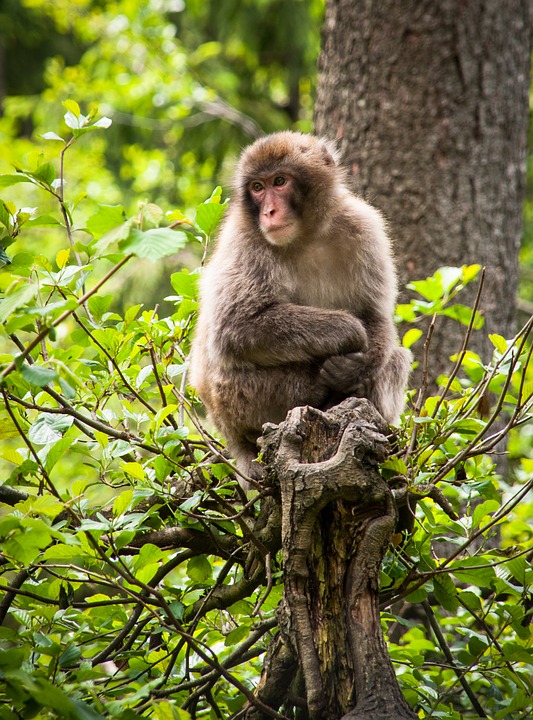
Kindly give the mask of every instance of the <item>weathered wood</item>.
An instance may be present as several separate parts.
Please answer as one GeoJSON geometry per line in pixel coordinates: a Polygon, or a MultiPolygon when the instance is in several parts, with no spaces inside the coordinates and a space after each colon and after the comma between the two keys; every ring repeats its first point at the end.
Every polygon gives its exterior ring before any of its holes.
{"type": "MultiPolygon", "coordinates": [[[[391,491],[378,472],[378,464],[387,454],[387,425],[367,400],[349,399],[326,413],[307,407],[293,409],[282,424],[266,428],[263,439],[263,453],[270,477],[280,488],[282,541],[285,583],[284,600],[279,609],[281,633],[274,652],[270,654],[258,696],[276,709],[283,705],[296,706],[296,717],[314,720],[408,720],[417,718],[407,705],[399,689],[381,630],[378,607],[380,565],[396,521],[396,511],[391,491]],[[297,690],[286,681],[281,682],[276,653],[291,669],[291,678],[295,678],[295,667],[299,666],[305,685],[305,698],[299,702],[287,700],[297,690]]],[[[248,718],[258,718],[257,710],[249,710],[248,718]]]]}

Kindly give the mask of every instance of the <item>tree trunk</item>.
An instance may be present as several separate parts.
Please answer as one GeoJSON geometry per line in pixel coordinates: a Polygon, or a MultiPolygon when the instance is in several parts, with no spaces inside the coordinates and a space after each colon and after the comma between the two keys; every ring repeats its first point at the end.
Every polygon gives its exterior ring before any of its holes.
{"type": "MultiPolygon", "coordinates": [[[[532,18],[531,0],[339,0],[327,0],[316,111],[316,132],[338,140],[342,158],[352,175],[356,190],[383,211],[388,219],[395,245],[401,284],[430,275],[440,266],[478,263],[488,267],[481,307],[486,319],[485,329],[475,334],[472,347],[486,357],[492,350],[486,335],[494,331],[507,337],[513,336],[524,187],[532,18]]],[[[430,358],[430,377],[434,378],[449,367],[448,357],[460,348],[465,328],[440,319],[433,336],[430,358]]],[[[461,301],[471,302],[472,292],[461,301]]]]}
{"type": "MultiPolygon", "coordinates": [[[[296,708],[296,718],[315,720],[415,720],[416,716],[407,705],[398,686],[382,633],[378,607],[380,566],[396,522],[396,510],[391,491],[378,472],[377,464],[386,457],[388,428],[381,417],[367,400],[349,399],[326,413],[312,408],[294,408],[281,425],[266,427],[263,442],[263,457],[281,493],[281,524],[285,585],[283,602],[279,611],[281,635],[270,648],[258,696],[263,703],[273,708],[296,708]]],[[[268,717],[260,709],[249,707],[246,720],[268,717]]]]}

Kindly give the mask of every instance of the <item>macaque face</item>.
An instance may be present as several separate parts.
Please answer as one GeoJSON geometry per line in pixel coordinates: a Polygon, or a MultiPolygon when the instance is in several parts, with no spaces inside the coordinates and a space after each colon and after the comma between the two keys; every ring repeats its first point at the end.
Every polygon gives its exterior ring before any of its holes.
{"type": "Polygon", "coordinates": [[[294,207],[294,201],[296,193],[295,183],[292,176],[282,173],[277,173],[271,176],[252,180],[249,184],[248,189],[253,201],[258,208],[258,219],[261,231],[267,240],[273,245],[282,247],[289,244],[297,235],[300,224],[300,218],[294,207]]]}

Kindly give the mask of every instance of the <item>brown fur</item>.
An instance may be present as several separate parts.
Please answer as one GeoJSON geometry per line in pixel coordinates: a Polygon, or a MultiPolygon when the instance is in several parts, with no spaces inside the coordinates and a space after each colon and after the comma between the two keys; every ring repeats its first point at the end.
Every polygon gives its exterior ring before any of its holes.
{"type": "Polygon", "coordinates": [[[404,393],[410,366],[410,352],[398,346],[392,318],[396,295],[396,280],[389,240],[380,213],[348,190],[329,144],[313,136],[285,132],[262,138],[243,152],[236,174],[236,196],[229,208],[214,252],[202,278],[200,315],[192,355],[192,380],[216,425],[224,434],[242,472],[258,477],[256,440],[264,422],[281,422],[291,408],[305,404],[325,408],[349,395],[366,396],[390,423],[397,421],[404,404],[404,393]],[[291,180],[283,197],[277,187],[272,206],[292,227],[274,238],[264,226],[267,206],[252,196],[251,183],[280,175],[291,180]]]}

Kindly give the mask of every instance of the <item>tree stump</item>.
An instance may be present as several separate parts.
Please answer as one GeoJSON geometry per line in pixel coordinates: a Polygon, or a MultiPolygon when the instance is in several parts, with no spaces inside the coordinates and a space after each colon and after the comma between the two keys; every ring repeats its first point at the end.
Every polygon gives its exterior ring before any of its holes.
{"type": "MultiPolygon", "coordinates": [[[[316,720],[413,720],[417,717],[409,708],[398,686],[382,633],[378,606],[380,566],[396,521],[396,507],[390,490],[378,471],[378,463],[386,457],[388,427],[372,405],[366,400],[351,398],[326,413],[310,407],[294,408],[279,426],[265,426],[262,442],[264,460],[267,465],[267,481],[279,486],[282,522],[282,542],[285,584],[284,597],[279,610],[280,635],[270,648],[258,694],[260,699],[274,709],[294,707],[296,718],[316,720]]],[[[246,718],[268,717],[251,707],[246,718]]]]}

